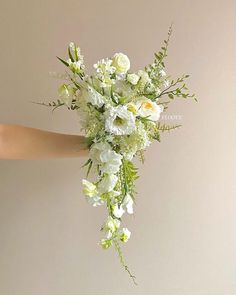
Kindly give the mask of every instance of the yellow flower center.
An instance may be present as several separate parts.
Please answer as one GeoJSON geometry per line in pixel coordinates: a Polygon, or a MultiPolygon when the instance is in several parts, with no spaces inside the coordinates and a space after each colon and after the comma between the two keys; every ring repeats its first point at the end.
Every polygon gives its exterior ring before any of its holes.
{"type": "Polygon", "coordinates": [[[142,105],[144,109],[151,110],[153,109],[153,107],[152,103],[148,102],[144,102],[142,105]]]}

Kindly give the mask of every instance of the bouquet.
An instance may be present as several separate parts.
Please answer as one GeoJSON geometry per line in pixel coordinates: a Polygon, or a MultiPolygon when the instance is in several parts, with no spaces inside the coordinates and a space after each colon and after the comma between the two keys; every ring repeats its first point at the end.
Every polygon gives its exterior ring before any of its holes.
{"type": "Polygon", "coordinates": [[[89,158],[84,165],[87,169],[87,176],[82,181],[84,195],[90,204],[95,207],[103,205],[107,207],[107,216],[101,229],[105,236],[99,241],[104,250],[114,246],[118,253],[121,263],[133,280],[135,280],[124,260],[121,250],[120,244],[125,243],[130,239],[131,231],[127,228],[122,226],[122,218],[125,213],[133,214],[133,206],[136,201],[135,181],[138,177],[138,171],[132,159],[138,157],[143,163],[145,149],[154,141],[160,141],[160,133],[179,127],[179,125],[172,126],[160,123],[161,112],[165,112],[169,104],[175,97],[196,99],[194,95],[189,94],[185,81],[189,76],[185,74],[173,81],[165,72],[165,60],[172,29],[170,28],[167,39],[159,52],[155,53],[153,62],[137,72],[130,71],[130,59],[123,53],[117,53],[111,58],[100,59],[94,66],[95,72],[88,76],[85,70],[84,59],[78,46],[74,43],[70,43],[68,47],[68,59],[57,58],[66,66],[67,71],[64,76],[65,82],[59,88],[59,98],[55,101],[41,104],[56,108],[65,106],[69,109],[78,113],[82,129],[86,136],[89,148],[89,158]],[[94,172],[92,180],[88,179],[90,172],[94,172]]]}

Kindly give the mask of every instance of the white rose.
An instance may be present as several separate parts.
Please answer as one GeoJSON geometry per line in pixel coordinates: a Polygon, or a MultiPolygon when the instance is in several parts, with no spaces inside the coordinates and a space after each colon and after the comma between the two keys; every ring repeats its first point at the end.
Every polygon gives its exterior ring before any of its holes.
{"type": "Polygon", "coordinates": [[[60,99],[69,107],[71,107],[72,101],[74,97],[75,93],[75,89],[72,86],[64,84],[60,86],[58,90],[59,96],[60,99]]]}
{"type": "Polygon", "coordinates": [[[112,67],[113,65],[116,69],[116,72],[122,74],[122,73],[126,73],[130,68],[130,61],[129,59],[125,54],[121,53],[116,53],[113,58],[112,61],[112,67]]]}
{"type": "Polygon", "coordinates": [[[154,121],[155,121],[159,120],[161,112],[163,111],[163,107],[150,100],[151,99],[144,98],[137,102],[138,110],[138,114],[142,117],[146,117],[151,120],[154,121]]]}
{"type": "Polygon", "coordinates": [[[138,82],[140,78],[138,75],[134,74],[128,74],[127,77],[127,81],[131,83],[132,85],[136,85],[138,82]]]}
{"type": "Polygon", "coordinates": [[[98,185],[98,189],[100,193],[104,193],[111,192],[114,188],[115,187],[118,180],[118,177],[116,175],[112,174],[109,174],[105,175],[99,183],[98,185]]]}

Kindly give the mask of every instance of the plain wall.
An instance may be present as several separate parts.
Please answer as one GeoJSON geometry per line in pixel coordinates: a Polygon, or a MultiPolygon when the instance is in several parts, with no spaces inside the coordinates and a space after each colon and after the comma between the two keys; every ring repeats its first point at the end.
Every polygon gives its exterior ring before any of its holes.
{"type": "Polygon", "coordinates": [[[0,32],[1,40],[0,73],[1,92],[0,123],[15,123],[52,131],[79,134],[80,130],[76,114],[62,109],[52,115],[49,109],[30,103],[34,101],[49,100],[57,96],[57,88],[61,81],[50,77],[48,73],[52,71],[63,72],[64,68],[56,59],[56,55],[66,57],[66,45],[71,41],[76,41],[81,47],[89,68],[99,59],[112,55],[116,52],[123,52],[130,56],[133,70],[137,70],[152,61],[154,51],[159,49],[171,22],[174,22],[174,31],[169,50],[167,65],[168,73],[175,75],[185,73],[192,74],[188,85],[197,95],[200,102],[178,100],[170,107],[168,114],[182,116],[177,122],[183,125],[181,129],[163,135],[161,144],[155,142],[146,153],[146,163],[140,166],[140,178],[137,184],[138,196],[134,216],[125,219],[126,225],[132,232],[132,238],[123,248],[128,264],[137,277],[138,287],[134,286],[120,265],[114,249],[103,251],[97,244],[102,235],[98,232],[105,216],[105,208],[94,209],[87,204],[81,192],[81,182],[84,172],[80,167],[86,159],[71,159],[40,161],[0,161],[0,295],[15,295],[133,294],[178,295],[232,295],[236,293],[236,200],[236,159],[235,155],[236,143],[235,129],[236,125],[236,41],[235,37],[236,21],[236,2],[232,0],[168,1],[153,0],[111,1],[52,0],[48,1],[1,1],[1,21],[0,32]]]}

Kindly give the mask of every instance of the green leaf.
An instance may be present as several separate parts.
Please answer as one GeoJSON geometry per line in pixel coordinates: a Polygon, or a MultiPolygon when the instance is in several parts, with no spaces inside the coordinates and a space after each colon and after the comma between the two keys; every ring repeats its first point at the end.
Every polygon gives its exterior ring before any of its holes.
{"type": "Polygon", "coordinates": [[[57,59],[62,62],[65,66],[69,67],[69,64],[65,61],[59,57],[57,55],[57,59]]]}
{"type": "Polygon", "coordinates": [[[90,159],[89,158],[81,168],[83,168],[90,164],[90,162],[93,160],[90,159]]]}
{"type": "Polygon", "coordinates": [[[69,46],[68,48],[68,52],[69,58],[70,58],[73,63],[74,61],[74,59],[71,53],[70,48],[69,46]]]}
{"type": "Polygon", "coordinates": [[[92,167],[93,163],[92,160],[88,165],[88,171],[87,169],[86,177],[88,177],[92,167]]]}

